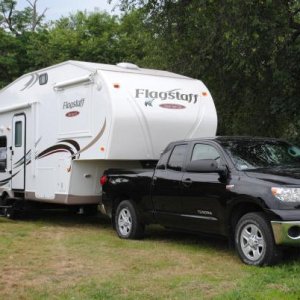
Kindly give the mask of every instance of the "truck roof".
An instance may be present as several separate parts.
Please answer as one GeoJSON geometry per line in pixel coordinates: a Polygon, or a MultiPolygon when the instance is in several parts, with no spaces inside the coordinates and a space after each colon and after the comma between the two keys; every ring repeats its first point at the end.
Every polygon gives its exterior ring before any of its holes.
{"type": "Polygon", "coordinates": [[[179,143],[195,141],[213,141],[218,142],[237,141],[275,141],[282,140],[282,139],[266,137],[246,136],[217,136],[213,137],[209,137],[197,138],[182,140],[176,141],[172,143],[179,143]]]}

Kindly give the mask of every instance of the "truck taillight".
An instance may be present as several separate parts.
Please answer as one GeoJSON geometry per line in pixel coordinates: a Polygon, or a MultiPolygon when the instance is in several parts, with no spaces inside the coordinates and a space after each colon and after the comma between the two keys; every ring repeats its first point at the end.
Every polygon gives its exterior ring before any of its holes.
{"type": "Polygon", "coordinates": [[[105,175],[104,175],[100,178],[100,182],[101,186],[104,186],[108,181],[108,177],[105,175]]]}

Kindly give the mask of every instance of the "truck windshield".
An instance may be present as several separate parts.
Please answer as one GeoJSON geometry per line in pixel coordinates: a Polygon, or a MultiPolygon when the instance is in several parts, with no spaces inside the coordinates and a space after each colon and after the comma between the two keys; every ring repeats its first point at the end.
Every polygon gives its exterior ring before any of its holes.
{"type": "Polygon", "coordinates": [[[258,141],[252,140],[248,141],[242,140],[233,140],[231,141],[222,141],[221,143],[225,150],[231,157],[235,165],[238,170],[248,170],[262,168],[277,167],[286,166],[293,167],[300,166],[300,148],[282,141],[258,141]]]}

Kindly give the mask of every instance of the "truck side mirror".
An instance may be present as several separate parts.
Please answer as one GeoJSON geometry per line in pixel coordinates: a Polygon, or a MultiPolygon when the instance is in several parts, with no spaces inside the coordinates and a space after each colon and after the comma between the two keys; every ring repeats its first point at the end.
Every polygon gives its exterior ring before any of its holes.
{"type": "Polygon", "coordinates": [[[204,173],[219,173],[223,175],[224,174],[225,175],[227,171],[226,167],[224,166],[219,167],[217,162],[215,161],[217,160],[209,159],[202,159],[200,160],[196,160],[192,161],[187,165],[186,170],[187,172],[204,173]]]}

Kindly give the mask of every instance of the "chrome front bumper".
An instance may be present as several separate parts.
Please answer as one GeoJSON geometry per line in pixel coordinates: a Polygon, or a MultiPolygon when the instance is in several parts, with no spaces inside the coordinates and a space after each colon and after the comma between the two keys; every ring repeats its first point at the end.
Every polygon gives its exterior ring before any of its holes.
{"type": "Polygon", "coordinates": [[[271,221],[271,224],[273,231],[275,242],[277,245],[281,245],[300,246],[300,221],[271,221]]]}

